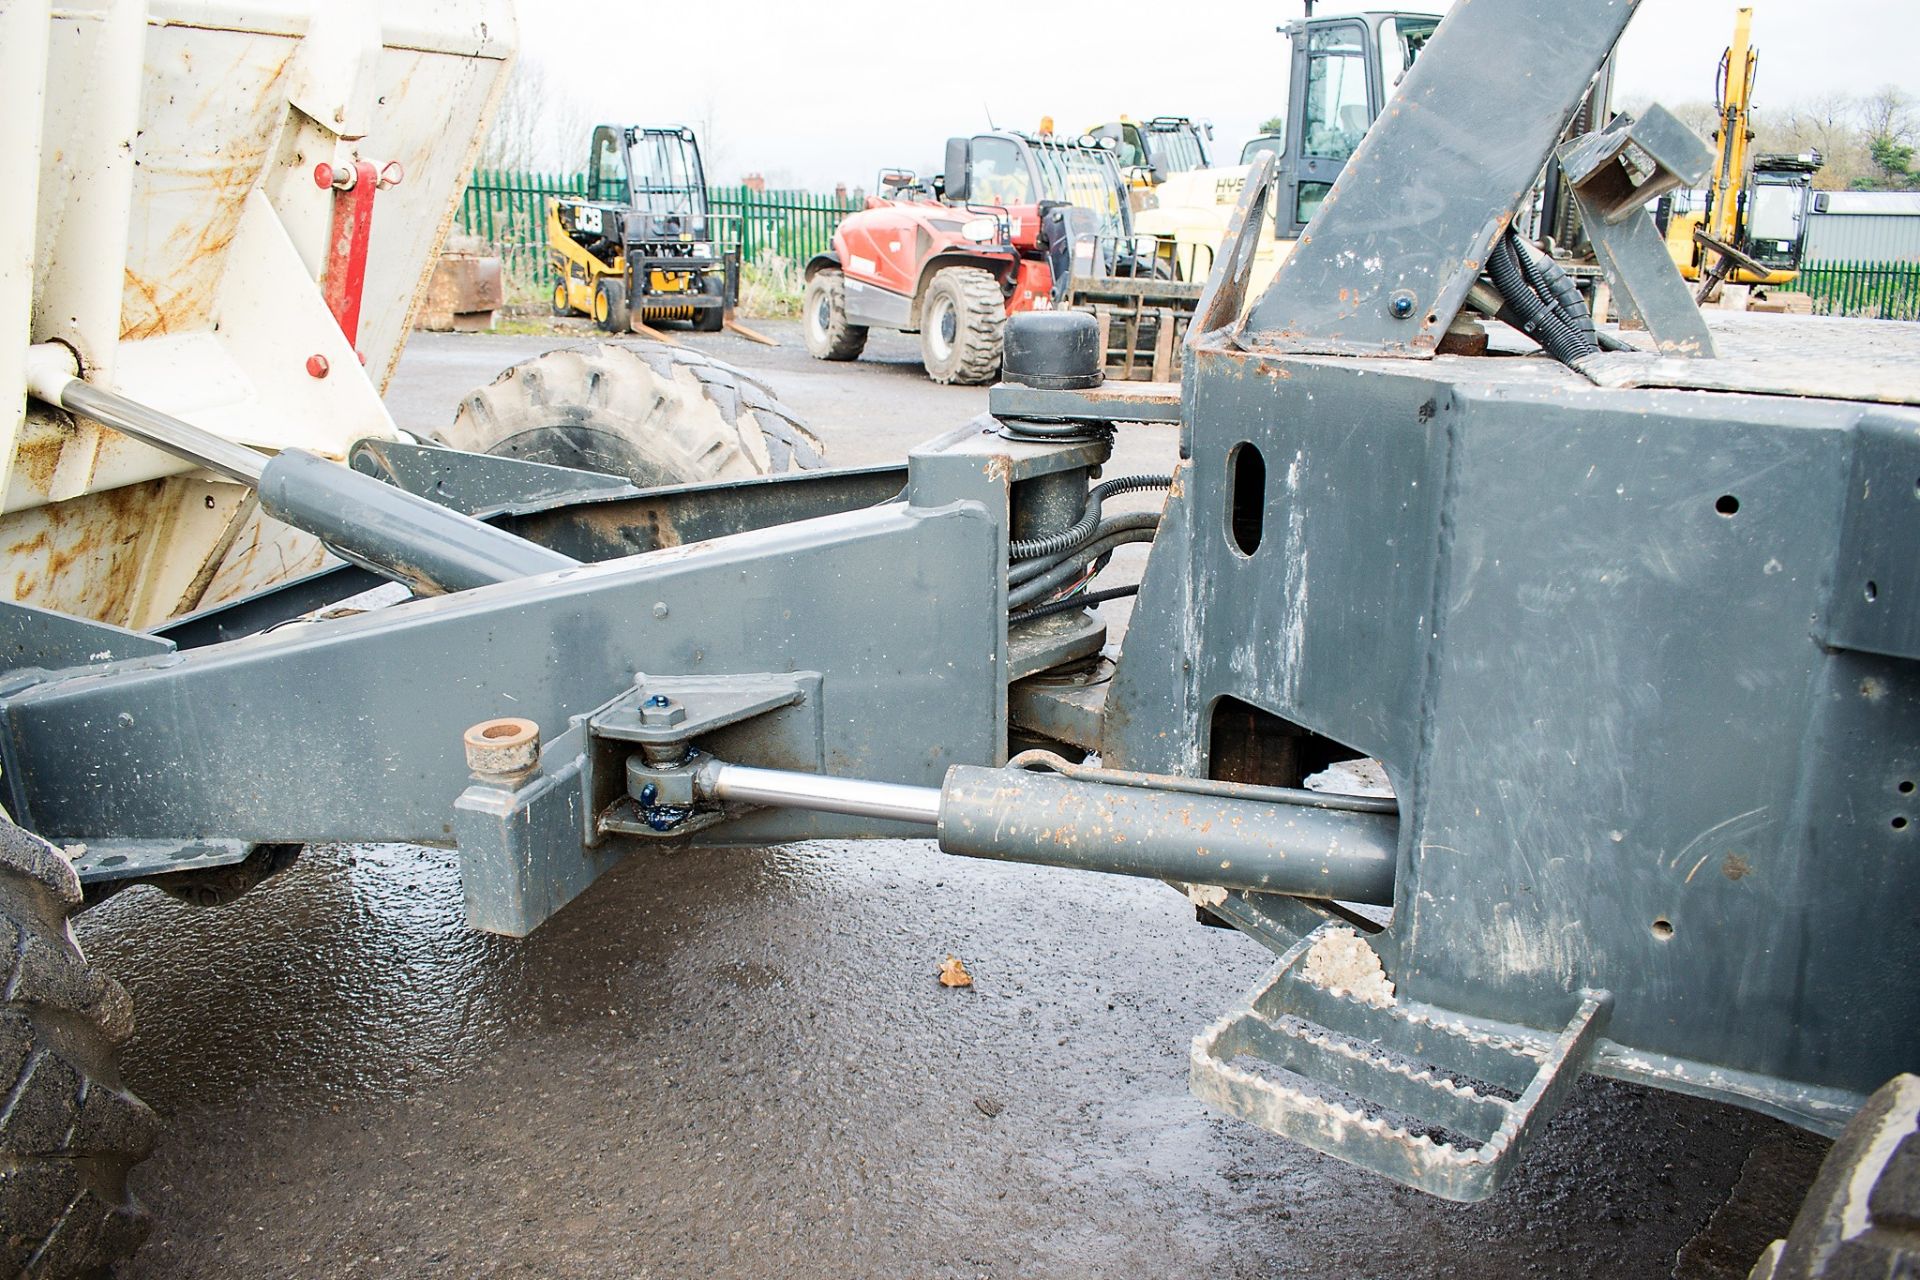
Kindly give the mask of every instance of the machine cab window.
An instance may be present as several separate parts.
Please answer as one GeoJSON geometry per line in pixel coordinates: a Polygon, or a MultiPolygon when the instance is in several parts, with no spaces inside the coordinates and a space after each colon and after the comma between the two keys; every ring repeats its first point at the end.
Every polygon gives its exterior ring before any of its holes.
{"type": "Polygon", "coordinates": [[[1307,155],[1339,160],[1351,157],[1371,122],[1365,41],[1367,28],[1359,22],[1330,25],[1310,32],[1304,120],[1303,149],[1307,155]]]}
{"type": "Polygon", "coordinates": [[[969,199],[974,203],[1006,206],[1029,205],[1038,201],[1032,173],[1022,148],[1010,139],[992,136],[977,136],[972,143],[969,199]]]}
{"type": "Polygon", "coordinates": [[[617,131],[609,127],[602,126],[594,130],[589,163],[588,180],[589,198],[594,201],[626,205],[629,194],[627,173],[621,138],[617,131]]]}

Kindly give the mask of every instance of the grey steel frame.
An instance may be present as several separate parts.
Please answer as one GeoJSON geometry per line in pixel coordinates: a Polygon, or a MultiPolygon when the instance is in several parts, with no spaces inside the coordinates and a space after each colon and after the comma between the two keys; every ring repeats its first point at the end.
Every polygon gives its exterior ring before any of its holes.
{"type": "Polygon", "coordinates": [[[1273,168],[1257,167],[1187,342],[1179,469],[1118,662],[1097,662],[1105,631],[1090,614],[1007,627],[1007,541],[1026,493],[1099,466],[1107,444],[1061,427],[1099,414],[1085,392],[1000,398],[1054,424],[1045,440],[985,418],[916,451],[898,472],[642,495],[608,480],[388,445],[362,453],[357,466],[497,521],[583,564],[380,610],[225,638],[327,593],[310,585],[241,623],[183,623],[187,646],[18,610],[0,611],[18,656],[0,691],[0,786],[12,815],[44,836],[165,862],[167,850],[330,839],[458,844],[474,923],[524,933],[622,856],[655,846],[917,834],[924,801],[877,807],[870,788],[824,788],[806,809],[699,782],[706,762],[920,788],[939,787],[942,842],[970,815],[999,825],[975,852],[1161,875],[1281,955],[1271,979],[1194,1043],[1195,1089],[1237,1114],[1444,1196],[1487,1195],[1582,1070],[1723,1098],[1832,1133],[1885,1078],[1920,1065],[1920,799],[1920,412],[1833,399],[1603,386],[1543,360],[1435,356],[1437,342],[1632,6],[1475,0],[1445,22],[1268,292],[1237,320],[1273,168]],[[1393,781],[1400,817],[1238,806],[1189,792],[1192,778],[1297,786],[1306,759],[1340,751],[1377,757],[1393,781]],[[1269,841],[1278,879],[1188,876],[1119,837],[1165,840],[1174,802],[1305,832],[1269,841]],[[1162,787],[1119,804],[1112,778],[1007,779],[981,775],[1006,761],[1011,707],[1162,787]],[[1332,920],[1369,931],[1396,998],[1383,1007],[1302,976],[1332,920]],[[506,714],[534,719],[548,736],[535,768],[472,776],[458,744],[469,725],[506,714]],[[1472,74],[1488,41],[1540,55],[1524,84],[1472,74]],[[1392,902],[1388,924],[1325,900],[1344,894],[1392,902]],[[1474,119],[1499,119],[1507,145],[1470,149],[1474,119]],[[1286,1081],[1303,1077],[1361,1099],[1346,1110],[1286,1081]],[[1405,1113],[1466,1136],[1466,1145],[1432,1143],[1405,1113]],[[1316,896],[1301,866],[1342,886],[1316,896]],[[1385,840],[1393,873],[1365,871],[1385,840]],[[97,650],[108,660],[44,669],[97,650]]]}

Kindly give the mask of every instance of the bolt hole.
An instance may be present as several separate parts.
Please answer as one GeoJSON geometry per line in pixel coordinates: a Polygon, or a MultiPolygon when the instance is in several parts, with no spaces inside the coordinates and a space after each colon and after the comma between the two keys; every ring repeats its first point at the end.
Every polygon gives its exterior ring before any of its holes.
{"type": "Polygon", "coordinates": [[[1877,582],[1870,580],[1865,584],[1864,593],[1865,602],[1872,603],[1877,600],[1878,592],[1877,582]]]}
{"type": "Polygon", "coordinates": [[[1895,830],[1905,830],[1909,824],[1909,819],[1904,815],[1897,815],[1891,821],[1891,827],[1895,830]]]}
{"type": "Polygon", "coordinates": [[[1661,917],[1655,919],[1651,926],[1651,932],[1656,939],[1664,942],[1670,940],[1674,934],[1674,926],[1668,919],[1661,917]]]}
{"type": "Polygon", "coordinates": [[[516,736],[518,730],[516,726],[509,724],[493,724],[484,729],[481,736],[488,739],[498,739],[516,736]]]}
{"type": "Polygon", "coordinates": [[[1731,517],[1740,510],[1740,503],[1737,497],[1731,494],[1725,494],[1716,499],[1715,510],[1724,517],[1731,517]]]}

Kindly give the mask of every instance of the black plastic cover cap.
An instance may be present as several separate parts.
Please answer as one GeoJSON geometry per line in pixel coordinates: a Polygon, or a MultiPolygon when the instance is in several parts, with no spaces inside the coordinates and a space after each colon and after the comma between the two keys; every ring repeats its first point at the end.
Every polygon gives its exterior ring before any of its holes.
{"type": "Polygon", "coordinates": [[[1099,347],[1098,324],[1094,314],[1080,311],[1038,311],[1018,313],[1009,319],[1004,338],[1003,380],[1039,389],[1085,389],[1099,386],[1103,381],[1103,360],[1099,347]]]}

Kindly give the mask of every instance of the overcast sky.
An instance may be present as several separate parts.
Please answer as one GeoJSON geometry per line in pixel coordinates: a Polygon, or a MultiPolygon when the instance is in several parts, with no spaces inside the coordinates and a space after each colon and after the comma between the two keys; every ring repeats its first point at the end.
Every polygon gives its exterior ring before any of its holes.
{"type": "MultiPolygon", "coordinates": [[[[972,0],[958,5],[740,0],[679,10],[621,0],[593,7],[585,26],[578,6],[520,0],[522,52],[548,66],[587,116],[620,123],[688,123],[704,129],[710,179],[724,182],[757,170],[775,184],[827,189],[838,181],[869,187],[883,165],[936,170],[945,136],[997,125],[1030,130],[1049,112],[1064,132],[1119,115],[1187,114],[1214,121],[1216,156],[1232,160],[1261,120],[1285,110],[1288,42],[1274,27],[1301,14],[1301,0],[1098,0],[972,0]],[[585,30],[595,60],[589,69],[568,72],[585,30]]],[[[1761,111],[1834,92],[1858,93],[1891,83],[1920,98],[1920,0],[1749,0],[1755,9],[1754,40],[1762,55],[1756,100],[1761,111]]],[[[1622,44],[1616,99],[1652,98],[1672,104],[1710,98],[1715,64],[1731,35],[1735,0],[1643,0],[1622,44]]],[[[1321,3],[1320,14],[1358,10],[1365,4],[1321,3]]]]}

